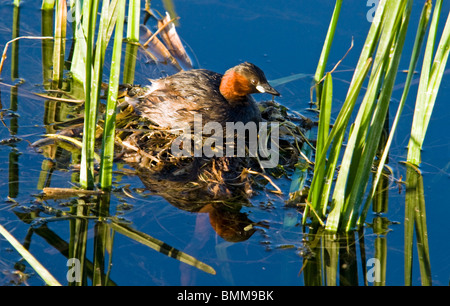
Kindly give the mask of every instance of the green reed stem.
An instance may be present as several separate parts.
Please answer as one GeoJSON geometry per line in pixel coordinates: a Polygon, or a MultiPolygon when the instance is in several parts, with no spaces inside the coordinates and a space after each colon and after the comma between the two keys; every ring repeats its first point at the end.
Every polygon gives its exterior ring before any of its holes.
{"type": "MultiPolygon", "coordinates": [[[[12,36],[12,40],[18,39],[15,41],[11,42],[11,79],[15,79],[19,77],[19,41],[16,41],[19,39],[20,35],[20,7],[18,3],[16,4],[18,5],[14,5],[13,9],[13,13],[12,36]]],[[[5,46],[5,51],[6,49],[6,44],[5,46]]],[[[1,73],[1,69],[0,67],[0,71],[1,73]]]]}
{"type": "Polygon", "coordinates": [[[55,0],[43,0],[42,3],[41,9],[44,10],[53,10],[55,4],[55,0]]]}
{"type": "Polygon", "coordinates": [[[421,161],[421,151],[428,126],[437,96],[442,78],[448,59],[450,48],[450,12],[449,14],[433,61],[433,55],[442,1],[438,1],[435,8],[432,19],[422,69],[412,126],[411,133],[411,137],[408,146],[408,152],[407,161],[418,166],[421,161]]]}
{"type": "Polygon", "coordinates": [[[75,12],[74,27],[74,34],[73,32],[75,43],[74,50],[72,58],[72,63],[70,69],[71,72],[75,81],[85,87],[86,81],[86,68],[87,46],[86,41],[85,30],[89,21],[89,5],[92,1],[85,1],[82,6],[81,0],[76,0],[71,8],[75,12]],[[82,19],[82,15],[84,16],[82,19]]]}
{"type": "Polygon", "coordinates": [[[139,46],[138,44],[139,40],[140,13],[140,0],[130,0],[129,4],[127,24],[127,42],[125,56],[125,60],[123,76],[123,83],[128,84],[133,84],[134,80],[136,62],[137,58],[137,54],[139,46]]]}
{"type": "Polygon", "coordinates": [[[86,35],[86,48],[83,53],[85,54],[85,78],[84,82],[85,94],[85,120],[83,128],[83,140],[80,175],[80,185],[86,189],[92,189],[94,181],[93,159],[95,140],[92,136],[92,132],[96,127],[96,121],[91,119],[96,116],[91,116],[91,111],[93,108],[91,96],[92,71],[93,53],[93,44],[95,24],[98,7],[98,0],[96,1],[86,1],[83,7],[83,30],[86,35]]]}
{"type": "Polygon", "coordinates": [[[385,59],[387,62],[386,76],[384,78],[382,89],[376,105],[364,148],[358,167],[356,170],[355,179],[352,185],[349,185],[349,195],[346,199],[343,220],[346,231],[352,230],[354,227],[360,212],[362,201],[378,146],[381,134],[383,130],[391,96],[396,77],[405,39],[412,7],[412,1],[400,3],[396,1],[387,3],[393,6],[387,6],[387,28],[389,30],[382,35],[380,43],[386,42],[391,52],[385,59]],[[396,13],[393,16],[389,17],[391,11],[396,13]],[[394,37],[396,41],[387,43],[386,40],[393,41],[394,37]],[[393,17],[394,21],[388,19],[393,17]]]}
{"type": "MultiPolygon", "coordinates": [[[[325,78],[324,85],[322,92],[319,121],[317,138],[316,153],[316,157],[321,155],[327,140],[329,132],[331,111],[332,104],[333,86],[332,78],[330,73],[328,73],[325,78]]],[[[326,181],[324,185],[320,185],[309,192],[312,192],[312,199],[318,201],[322,198],[322,192],[326,192],[327,188],[326,187],[328,181],[326,181]]],[[[319,177],[324,177],[326,169],[324,164],[323,164],[314,168],[314,175],[317,175],[319,177]]],[[[320,218],[326,214],[326,205],[321,205],[315,202],[313,206],[319,209],[317,211],[320,218]]]]}
{"type": "MultiPolygon", "coordinates": [[[[352,82],[347,97],[335,122],[331,130],[320,156],[316,156],[316,160],[315,167],[322,167],[326,164],[328,147],[329,148],[332,143],[331,152],[337,153],[342,144],[344,136],[345,130],[363,83],[366,77],[372,62],[371,58],[368,58],[363,68],[358,75],[352,82]]],[[[312,207],[316,211],[321,208],[316,205],[320,202],[313,200],[310,199],[312,195],[311,190],[314,188],[321,188],[320,186],[325,183],[323,178],[325,177],[313,176],[310,191],[307,199],[312,203],[312,207]]],[[[308,207],[307,207],[303,216],[303,223],[305,223],[309,213],[308,207]]],[[[327,166],[327,171],[334,171],[331,166],[327,166]]]]}
{"type": "Polygon", "coordinates": [[[384,150],[378,164],[377,172],[373,181],[372,190],[367,198],[362,212],[358,221],[358,227],[362,226],[366,217],[370,204],[371,199],[375,196],[376,189],[381,178],[384,166],[387,159],[388,153],[394,137],[401,115],[404,106],[410,89],[411,83],[417,64],[423,44],[423,43],[428,26],[431,13],[432,4],[430,0],[425,3],[422,11],[417,31],[407,76],[404,89],[402,95],[395,117],[392,124],[390,133],[385,145],[384,150]]]}
{"type": "MultiPolygon", "coordinates": [[[[346,129],[361,88],[372,62],[371,56],[375,49],[381,30],[381,20],[384,13],[384,8],[387,1],[383,0],[379,3],[375,17],[368,34],[357,65],[350,85],[348,91],[347,96],[324,146],[320,155],[316,155],[316,160],[315,167],[324,167],[326,164],[326,177],[317,175],[313,176],[310,192],[308,196],[308,200],[312,203],[312,207],[316,210],[322,210],[323,206],[328,204],[328,197],[323,195],[328,194],[331,189],[331,180],[337,165],[337,161],[343,142],[346,129]],[[315,188],[326,190],[322,193],[322,199],[311,199],[312,192],[315,188]],[[327,160],[327,153],[330,148],[328,163],[327,160]],[[322,187],[325,183],[325,189],[322,187]]],[[[327,226],[330,230],[338,227],[341,206],[332,203],[334,211],[327,219],[327,226]]],[[[309,209],[306,207],[302,223],[305,223],[308,216],[309,209]]],[[[342,188],[338,191],[343,192],[342,188]]]]}
{"type": "Polygon", "coordinates": [[[333,40],[336,27],[339,17],[342,4],[343,0],[337,0],[335,6],[326,37],[325,40],[317,68],[314,78],[314,82],[316,83],[316,90],[318,102],[318,107],[321,108],[320,101],[321,94],[322,90],[322,84],[318,84],[322,79],[324,75],[328,58],[333,40]]]}
{"type": "Polygon", "coordinates": [[[131,42],[139,42],[139,34],[140,18],[140,14],[141,6],[140,5],[141,1],[139,0],[129,0],[128,16],[127,23],[127,40],[131,42]]]}
{"type": "Polygon", "coordinates": [[[116,20],[116,26],[111,68],[110,74],[108,95],[103,137],[103,143],[100,176],[100,180],[101,188],[108,190],[111,188],[112,180],[112,173],[114,153],[115,129],[115,122],[118,90],[120,82],[121,63],[122,45],[124,22],[125,0],[119,0],[118,11],[117,9],[118,16],[116,20]]]}

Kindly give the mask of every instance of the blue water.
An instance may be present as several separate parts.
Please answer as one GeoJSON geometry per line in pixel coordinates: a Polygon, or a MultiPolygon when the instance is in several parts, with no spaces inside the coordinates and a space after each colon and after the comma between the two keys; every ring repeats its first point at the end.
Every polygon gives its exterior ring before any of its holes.
{"type": "MultiPolygon", "coordinates": [[[[121,210],[115,206],[125,202],[133,208],[122,212],[122,216],[133,223],[135,228],[195,257],[213,267],[218,274],[210,275],[172,259],[119,234],[115,235],[112,272],[110,276],[118,285],[304,285],[303,275],[298,275],[302,265],[302,259],[295,248],[280,248],[287,245],[301,246],[301,229],[294,225],[301,220],[301,214],[294,209],[284,208],[283,198],[263,191],[252,200],[253,206],[242,208],[253,221],[266,220],[271,228],[256,232],[249,240],[237,243],[228,242],[216,235],[206,214],[198,214],[178,209],[160,197],[137,192],[143,185],[138,178],[124,176],[117,182],[118,186],[129,186],[133,199],[117,191],[113,196],[113,213],[121,210]]],[[[270,81],[293,74],[304,73],[306,77],[277,87],[282,95],[277,101],[292,109],[306,114],[310,99],[311,77],[315,71],[335,1],[230,1],[174,0],[175,10],[180,17],[178,31],[198,67],[221,72],[243,61],[255,63],[263,70],[270,81]]],[[[33,206],[33,195],[39,192],[37,187],[43,156],[29,148],[28,142],[35,142],[45,132],[43,120],[43,101],[29,93],[42,90],[41,57],[41,41],[24,41],[19,44],[20,60],[19,77],[26,81],[19,88],[17,115],[19,114],[17,136],[24,139],[13,146],[0,145],[0,222],[22,243],[31,227],[19,219],[16,214],[33,206]],[[11,155],[18,156],[18,183],[9,179],[11,155]]],[[[450,97],[450,78],[447,72],[444,77],[424,146],[421,169],[424,175],[425,196],[432,276],[434,285],[448,285],[450,278],[450,251],[448,241],[450,225],[446,217],[450,215],[450,135],[447,131],[450,118],[450,109],[447,102],[450,97]]],[[[344,56],[354,38],[354,47],[338,68],[334,75],[334,104],[332,117],[336,117],[343,100],[367,32],[370,26],[366,16],[371,8],[365,1],[348,0],[344,2],[328,66],[328,71],[344,56]]],[[[390,192],[388,218],[399,223],[390,225],[390,231],[386,236],[388,249],[386,283],[390,285],[403,285],[403,240],[404,190],[399,194],[397,187],[393,185],[390,192]]],[[[417,86],[417,81],[412,87],[392,148],[390,164],[397,177],[405,176],[405,169],[399,162],[405,160],[417,86]]],[[[61,283],[66,284],[67,259],[36,234],[32,234],[30,250],[36,257],[61,283]]],[[[33,1],[23,1],[21,5],[20,35],[40,35],[40,16],[39,5],[33,1]]],[[[12,6],[3,0],[0,5],[0,47],[11,38],[12,6]]],[[[4,239],[0,237],[0,271],[11,272],[20,257],[4,239]]],[[[11,88],[3,84],[14,84],[19,81],[11,77],[9,55],[1,76],[0,94],[3,111],[10,107],[11,88]]],[[[404,55],[411,49],[422,2],[415,1],[404,55]]],[[[62,170],[53,172],[51,187],[70,187],[71,173],[62,170]]],[[[47,226],[68,243],[69,230],[67,221],[50,222],[47,226]]],[[[369,229],[365,238],[367,258],[374,254],[375,235],[369,229]]],[[[393,97],[394,109],[401,95],[405,75],[399,75],[393,97]]],[[[142,62],[137,67],[137,82],[145,83],[148,66],[142,62]]],[[[416,250],[414,250],[413,284],[421,284],[416,250]]],[[[92,259],[93,227],[88,232],[88,257],[92,259]]],[[[12,132],[0,124],[0,139],[9,138],[12,132]]],[[[33,285],[43,284],[38,276],[33,273],[26,283],[33,285]]],[[[450,3],[445,1],[442,10],[442,24],[450,10],[450,3]]],[[[163,12],[164,8],[159,1],[152,1],[153,8],[163,12]]],[[[410,58],[405,56],[399,66],[407,70],[410,58]]],[[[5,284],[11,279],[0,272],[0,283],[5,284]]],[[[279,181],[282,190],[288,190],[289,182],[279,181]]],[[[5,118],[4,123],[10,127],[11,119],[5,118]]],[[[267,99],[271,97],[260,95],[257,99],[267,99]]],[[[373,216],[369,214],[367,222],[371,223],[373,216]]],[[[25,271],[32,274],[32,269],[28,266],[25,271]]]]}

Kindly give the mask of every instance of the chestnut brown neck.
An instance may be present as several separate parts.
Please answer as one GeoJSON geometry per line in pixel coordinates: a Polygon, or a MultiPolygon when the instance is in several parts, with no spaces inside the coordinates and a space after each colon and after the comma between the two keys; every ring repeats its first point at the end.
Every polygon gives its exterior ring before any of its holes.
{"type": "Polygon", "coordinates": [[[252,91],[251,85],[247,78],[240,74],[234,71],[228,71],[222,78],[220,86],[220,91],[223,96],[230,102],[236,102],[240,101],[245,100],[247,95],[251,93],[252,91]]]}

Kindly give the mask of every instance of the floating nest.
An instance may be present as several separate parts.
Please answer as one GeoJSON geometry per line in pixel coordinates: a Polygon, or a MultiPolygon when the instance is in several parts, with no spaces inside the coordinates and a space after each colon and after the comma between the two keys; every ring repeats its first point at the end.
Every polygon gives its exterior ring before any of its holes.
{"type": "Polygon", "coordinates": [[[179,135],[172,131],[155,126],[136,115],[131,105],[123,105],[116,119],[117,157],[133,167],[139,174],[151,179],[155,185],[151,189],[157,188],[161,181],[168,181],[182,190],[186,197],[187,205],[191,205],[192,201],[205,198],[212,200],[224,200],[239,197],[249,197],[255,188],[261,188],[270,183],[276,193],[280,191],[276,185],[272,183],[271,177],[279,177],[287,174],[293,169],[299,158],[302,146],[305,141],[304,133],[312,127],[312,121],[297,113],[289,112],[287,108],[273,101],[267,101],[258,103],[263,119],[270,124],[275,122],[279,124],[279,161],[276,167],[263,169],[259,156],[251,157],[209,157],[178,157],[171,154],[171,149],[179,135]],[[191,193],[191,189],[196,191],[191,193]],[[188,195],[192,194],[192,198],[188,195]]]}
{"type": "MultiPolygon", "coordinates": [[[[189,190],[199,190],[192,199],[206,198],[224,200],[242,196],[249,197],[255,189],[262,189],[270,182],[272,192],[280,192],[279,188],[273,183],[272,178],[277,178],[291,173],[301,154],[301,149],[305,141],[305,133],[314,125],[311,120],[295,112],[291,112],[285,107],[273,101],[258,102],[263,120],[268,122],[269,126],[275,122],[279,125],[279,134],[278,145],[279,159],[276,167],[268,168],[262,167],[259,156],[231,157],[208,157],[204,156],[196,157],[191,156],[179,157],[172,154],[171,149],[174,143],[180,135],[170,130],[158,127],[138,116],[134,111],[132,106],[124,102],[119,107],[119,111],[116,117],[116,161],[122,161],[133,167],[138,175],[142,175],[154,181],[159,185],[161,181],[168,181],[182,189],[189,190]]],[[[70,151],[77,149],[69,139],[81,139],[83,128],[83,118],[79,117],[59,127],[58,137],[40,140],[34,143],[33,147],[41,147],[54,143],[70,151]]],[[[100,118],[97,130],[98,149],[101,147],[102,126],[103,122],[100,118]]],[[[133,91],[140,90],[140,87],[132,87],[133,91]]],[[[187,197],[186,201],[190,202],[191,198],[187,197]]]]}
{"type": "MultiPolygon", "coordinates": [[[[283,106],[273,101],[258,102],[263,119],[269,123],[277,122],[279,126],[279,159],[276,167],[263,169],[259,156],[231,157],[176,157],[171,152],[171,147],[179,135],[169,130],[160,128],[144,120],[135,113],[132,107],[124,102],[120,105],[116,120],[116,161],[126,163],[134,169],[134,175],[138,176],[148,190],[164,198],[172,205],[182,210],[209,214],[211,224],[217,233],[228,241],[242,241],[251,236],[255,230],[254,225],[264,225],[249,220],[247,214],[240,212],[242,206],[250,206],[249,198],[257,191],[265,189],[277,193],[282,193],[272,179],[291,175],[299,158],[300,152],[305,140],[304,134],[314,125],[312,121],[295,112],[291,112],[283,106]]],[[[57,137],[50,139],[43,139],[34,143],[34,147],[44,147],[44,154],[49,155],[56,151],[54,146],[46,146],[52,143],[68,151],[79,150],[69,139],[80,139],[83,131],[83,118],[79,117],[61,126],[57,137]]],[[[103,122],[100,118],[97,131],[99,149],[101,146],[102,126],[103,122]]],[[[124,94],[137,94],[141,88],[134,86],[127,89],[124,94]]]]}

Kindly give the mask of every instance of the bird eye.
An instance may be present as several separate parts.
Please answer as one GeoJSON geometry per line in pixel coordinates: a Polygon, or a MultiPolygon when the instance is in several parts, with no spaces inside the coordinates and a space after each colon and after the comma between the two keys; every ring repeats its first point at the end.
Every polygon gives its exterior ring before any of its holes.
{"type": "Polygon", "coordinates": [[[251,83],[254,85],[258,84],[257,83],[257,80],[255,79],[251,79],[251,83]]]}

